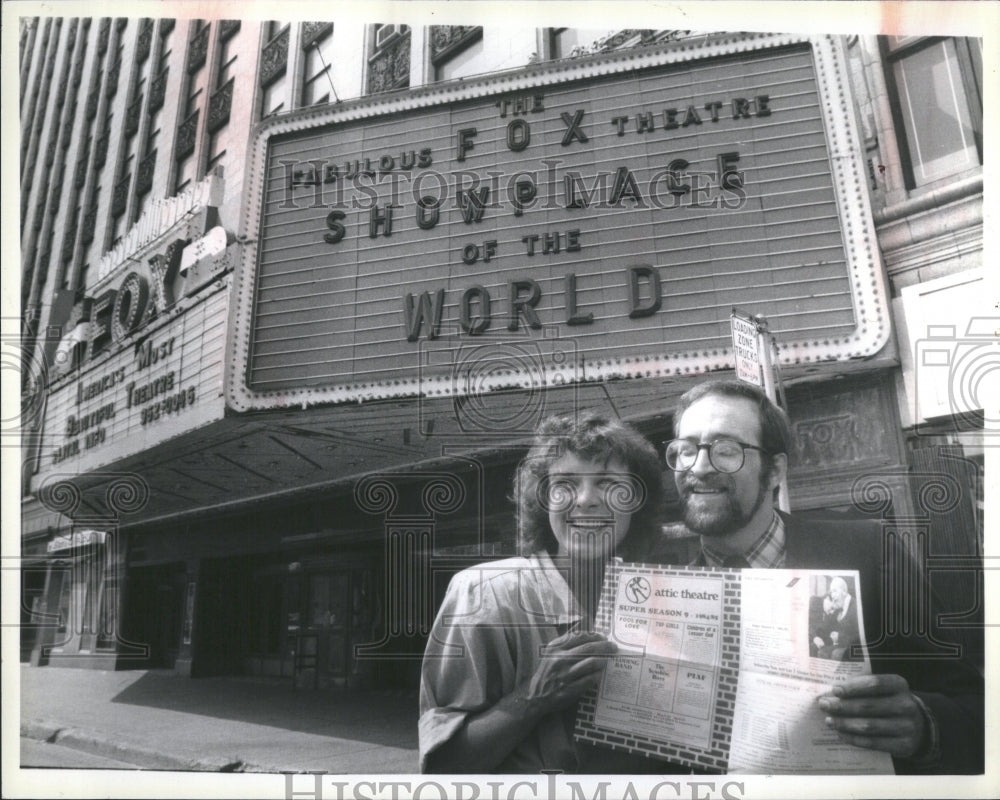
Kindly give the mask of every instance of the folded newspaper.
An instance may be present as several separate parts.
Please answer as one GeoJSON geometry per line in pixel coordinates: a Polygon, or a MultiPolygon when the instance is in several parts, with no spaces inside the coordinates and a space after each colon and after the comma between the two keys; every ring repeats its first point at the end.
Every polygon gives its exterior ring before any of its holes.
{"type": "Polygon", "coordinates": [[[596,627],[618,645],[618,653],[609,663],[599,688],[582,699],[575,736],[595,744],[641,753],[701,770],[746,773],[893,774],[889,754],[844,744],[826,723],[815,699],[843,680],[871,673],[865,642],[857,571],[677,568],[621,563],[608,567],[596,627]]]}

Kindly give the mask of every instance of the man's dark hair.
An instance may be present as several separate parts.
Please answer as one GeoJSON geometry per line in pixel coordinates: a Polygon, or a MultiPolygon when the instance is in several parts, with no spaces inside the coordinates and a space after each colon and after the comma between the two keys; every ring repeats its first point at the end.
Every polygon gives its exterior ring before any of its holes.
{"type": "Polygon", "coordinates": [[[636,485],[636,490],[644,495],[644,502],[632,515],[627,535],[614,554],[630,560],[641,560],[660,534],[664,501],[663,482],[663,468],[655,448],[640,434],[628,425],[590,413],[576,417],[571,415],[551,417],[545,420],[537,428],[532,446],[520,464],[515,475],[514,496],[518,514],[519,536],[523,554],[544,551],[554,554],[558,551],[558,543],[551,529],[548,509],[542,497],[551,465],[565,454],[571,453],[583,459],[605,464],[612,460],[618,460],[627,467],[629,477],[636,485]]]}
{"type": "Polygon", "coordinates": [[[679,399],[674,412],[673,421],[675,436],[682,416],[687,409],[697,401],[708,396],[717,396],[747,399],[757,406],[761,432],[760,446],[771,456],[782,453],[790,455],[793,443],[790,423],[787,414],[775,405],[759,387],[743,381],[723,379],[702,382],[688,390],[679,399]]]}

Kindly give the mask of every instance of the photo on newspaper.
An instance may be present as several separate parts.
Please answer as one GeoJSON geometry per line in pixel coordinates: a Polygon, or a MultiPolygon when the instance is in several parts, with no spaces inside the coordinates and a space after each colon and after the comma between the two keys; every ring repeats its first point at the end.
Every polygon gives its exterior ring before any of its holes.
{"type": "Polygon", "coordinates": [[[678,568],[619,563],[608,568],[595,627],[618,645],[618,653],[609,663],[599,687],[581,700],[575,736],[593,744],[640,753],[706,771],[759,774],[893,774],[890,755],[847,745],[827,725],[815,699],[843,680],[870,673],[856,571],[678,568]]]}

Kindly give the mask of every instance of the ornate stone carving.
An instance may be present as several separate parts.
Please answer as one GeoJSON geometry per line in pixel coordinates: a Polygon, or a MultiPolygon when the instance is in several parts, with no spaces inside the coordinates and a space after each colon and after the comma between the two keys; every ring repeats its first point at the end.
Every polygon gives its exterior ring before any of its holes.
{"type": "Polygon", "coordinates": [[[241,21],[237,19],[235,20],[223,20],[219,21],[219,37],[221,41],[226,41],[237,33],[240,29],[241,25],[241,21]]]}
{"type": "Polygon", "coordinates": [[[96,116],[99,99],[98,85],[95,85],[88,95],[85,110],[86,119],[91,120],[96,116]]]}
{"type": "Polygon", "coordinates": [[[74,65],[72,82],[74,87],[80,87],[82,84],[82,77],[87,46],[87,40],[85,39],[74,65]]]}
{"type": "Polygon", "coordinates": [[[183,159],[194,152],[199,114],[199,110],[195,110],[178,128],[177,139],[175,151],[177,160],[183,159]]]}
{"type": "Polygon", "coordinates": [[[93,242],[95,229],[97,222],[97,203],[92,201],[83,217],[83,227],[81,233],[81,241],[84,245],[88,245],[93,242]]]}
{"type": "Polygon", "coordinates": [[[61,147],[63,151],[68,150],[70,144],[72,140],[72,130],[76,121],[75,106],[75,102],[71,105],[70,113],[64,122],[61,135],[61,147]]]}
{"type": "Polygon", "coordinates": [[[409,86],[411,36],[408,32],[393,40],[390,44],[373,55],[369,60],[368,93],[375,93],[409,86]]]}
{"type": "Polygon", "coordinates": [[[205,25],[202,29],[191,38],[188,51],[187,72],[193,73],[200,69],[206,62],[209,38],[210,25],[205,25]]]}
{"type": "Polygon", "coordinates": [[[74,187],[78,189],[82,188],[85,183],[88,163],[85,152],[82,157],[78,160],[75,171],[74,180],[74,187]]]}
{"type": "Polygon", "coordinates": [[[316,41],[324,37],[333,31],[333,24],[330,22],[303,22],[301,30],[301,46],[303,50],[307,49],[316,41]]]}
{"type": "Polygon", "coordinates": [[[98,40],[98,54],[103,55],[107,50],[111,22],[110,18],[103,18],[100,24],[98,40]]]}
{"type": "Polygon", "coordinates": [[[796,423],[795,428],[799,463],[805,466],[827,466],[851,463],[861,458],[869,439],[863,435],[863,423],[853,414],[840,414],[835,416],[796,423]]]}
{"type": "Polygon", "coordinates": [[[287,67],[287,61],[289,42],[290,28],[287,27],[263,48],[261,56],[260,77],[260,85],[263,87],[268,85],[279,76],[284,73],[287,67]]]}
{"type": "Polygon", "coordinates": [[[62,262],[68,262],[72,260],[75,249],[75,225],[66,231],[63,242],[61,257],[62,262]]]}
{"type": "Polygon", "coordinates": [[[136,187],[135,191],[137,196],[142,196],[151,190],[152,186],[155,169],[157,150],[155,149],[143,158],[138,167],[136,179],[136,187]]]}
{"type": "Polygon", "coordinates": [[[682,30],[623,29],[599,38],[589,44],[579,45],[573,48],[571,52],[565,55],[569,57],[578,57],[633,47],[638,47],[683,39],[690,35],[692,31],[682,30]]]}
{"type": "Polygon", "coordinates": [[[125,128],[125,137],[131,137],[138,131],[143,98],[140,94],[128,107],[126,111],[125,128]]]}
{"type": "Polygon", "coordinates": [[[153,81],[150,87],[148,106],[148,113],[151,115],[160,109],[164,105],[168,74],[168,69],[164,68],[160,73],[153,81]]]}
{"type": "Polygon", "coordinates": [[[442,25],[440,26],[430,26],[430,35],[431,57],[433,64],[447,59],[451,55],[481,37],[484,29],[480,26],[454,26],[442,25]]]}
{"type": "Polygon", "coordinates": [[[119,81],[121,65],[121,59],[116,59],[109,69],[106,87],[106,95],[109,99],[114,97],[117,92],[119,81]]]}
{"type": "Polygon", "coordinates": [[[109,140],[109,135],[106,130],[105,133],[97,139],[95,146],[94,157],[94,163],[96,168],[102,167],[106,162],[109,140]]]}
{"type": "Polygon", "coordinates": [[[213,133],[222,127],[229,121],[235,78],[231,78],[228,82],[213,93],[209,101],[208,120],[207,126],[209,133],[213,133]]]}
{"type": "Polygon", "coordinates": [[[112,195],[111,208],[111,213],[113,217],[117,217],[125,212],[127,205],[128,192],[131,179],[131,174],[126,174],[114,187],[112,195]]]}
{"type": "Polygon", "coordinates": [[[641,43],[642,45],[650,44],[677,41],[691,37],[693,32],[690,30],[671,29],[658,32],[646,41],[645,37],[641,43]]]}
{"type": "Polygon", "coordinates": [[[19,52],[22,58],[25,50],[30,32],[36,27],[35,21],[29,21],[22,26],[20,34],[19,45],[19,52]]]}
{"type": "Polygon", "coordinates": [[[153,20],[148,18],[143,18],[139,24],[139,32],[137,40],[136,59],[136,63],[142,63],[148,58],[150,54],[154,25],[153,20]]]}

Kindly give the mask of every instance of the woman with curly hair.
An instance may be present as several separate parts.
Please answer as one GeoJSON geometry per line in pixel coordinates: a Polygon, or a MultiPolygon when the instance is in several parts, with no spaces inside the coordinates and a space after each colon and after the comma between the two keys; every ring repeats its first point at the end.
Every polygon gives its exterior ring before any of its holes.
{"type": "Polygon", "coordinates": [[[661,464],[653,447],[634,428],[591,414],[580,417],[554,417],[541,423],[529,452],[518,467],[514,490],[522,555],[467,569],[452,578],[425,651],[421,680],[419,729],[421,769],[426,772],[485,772],[532,773],[552,769],[568,772],[607,772],[613,753],[581,745],[573,740],[577,700],[586,690],[597,685],[615,646],[592,628],[606,565],[611,559],[642,560],[659,534],[663,497],[661,464]]]}

